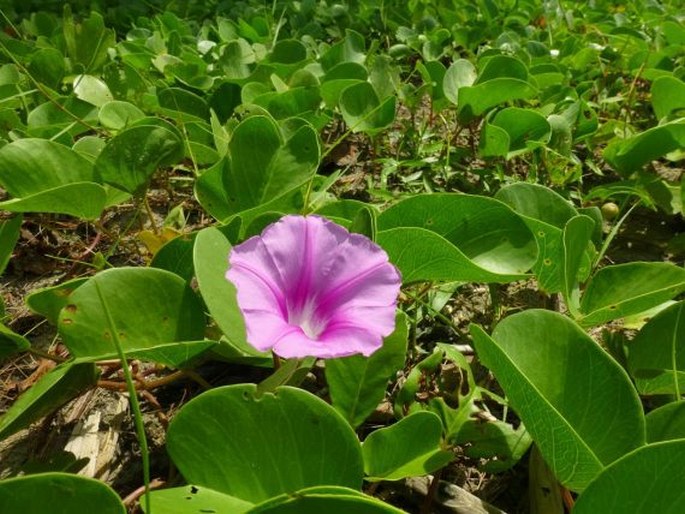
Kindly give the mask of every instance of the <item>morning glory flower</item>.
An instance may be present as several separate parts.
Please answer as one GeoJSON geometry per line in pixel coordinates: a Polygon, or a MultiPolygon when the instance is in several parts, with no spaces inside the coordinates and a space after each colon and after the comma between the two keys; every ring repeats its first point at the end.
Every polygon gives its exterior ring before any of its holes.
{"type": "Polygon", "coordinates": [[[226,277],[236,286],[238,303],[246,324],[248,342],[259,351],[271,350],[283,358],[298,358],[310,356],[321,358],[341,357],[359,353],[368,356],[381,347],[383,338],[394,330],[396,305],[401,282],[400,276],[383,249],[363,235],[351,233],[344,228],[322,217],[288,215],[266,228],[261,235],[251,238],[231,249],[226,277]]]}

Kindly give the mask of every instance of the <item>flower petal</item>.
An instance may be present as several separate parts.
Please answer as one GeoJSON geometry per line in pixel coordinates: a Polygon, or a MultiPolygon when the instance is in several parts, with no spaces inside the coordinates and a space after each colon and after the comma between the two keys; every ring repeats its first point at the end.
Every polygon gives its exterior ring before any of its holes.
{"type": "Polygon", "coordinates": [[[360,353],[368,356],[382,346],[382,338],[361,328],[353,327],[344,328],[327,331],[317,340],[310,339],[301,331],[294,331],[281,338],[273,347],[273,351],[280,356],[286,358],[302,358],[306,357],[329,358],[338,358],[360,353]]]}
{"type": "Polygon", "coordinates": [[[273,348],[276,353],[286,358],[310,356],[327,358],[360,353],[368,355],[382,346],[382,338],[394,330],[395,309],[401,281],[398,271],[388,260],[387,254],[377,245],[362,235],[349,233],[346,229],[322,217],[288,215],[266,228],[262,234],[234,247],[229,258],[231,267],[225,276],[235,284],[238,291],[238,302],[245,318],[249,342],[259,349],[273,348]]]}

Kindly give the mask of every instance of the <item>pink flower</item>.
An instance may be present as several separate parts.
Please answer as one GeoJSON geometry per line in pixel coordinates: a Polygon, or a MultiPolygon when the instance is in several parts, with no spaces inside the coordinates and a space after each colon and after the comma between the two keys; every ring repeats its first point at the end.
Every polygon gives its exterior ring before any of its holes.
{"type": "Polygon", "coordinates": [[[229,256],[230,267],[225,276],[237,287],[238,303],[245,319],[248,342],[260,351],[272,350],[281,357],[292,358],[311,356],[322,358],[340,357],[359,353],[368,356],[381,347],[383,338],[394,330],[396,305],[401,282],[400,275],[381,248],[363,235],[350,233],[344,228],[322,217],[288,215],[265,229],[260,236],[253,237],[232,249],[229,256]]]}

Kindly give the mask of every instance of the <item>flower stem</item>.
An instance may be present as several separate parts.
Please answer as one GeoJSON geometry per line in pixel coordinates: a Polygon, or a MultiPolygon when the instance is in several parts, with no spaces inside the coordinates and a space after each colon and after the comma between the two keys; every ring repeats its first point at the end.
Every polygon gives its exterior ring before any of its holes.
{"type": "Polygon", "coordinates": [[[131,372],[128,366],[127,360],[121,344],[115,323],[107,304],[106,300],[100,288],[98,281],[94,280],[94,284],[109,326],[113,341],[117,351],[118,356],[122,366],[122,370],[125,378],[138,439],[141,451],[141,455],[143,467],[143,475],[145,494],[145,510],[146,514],[151,514],[150,497],[150,465],[149,452],[140,405],[138,400],[135,386],[131,372]]]}

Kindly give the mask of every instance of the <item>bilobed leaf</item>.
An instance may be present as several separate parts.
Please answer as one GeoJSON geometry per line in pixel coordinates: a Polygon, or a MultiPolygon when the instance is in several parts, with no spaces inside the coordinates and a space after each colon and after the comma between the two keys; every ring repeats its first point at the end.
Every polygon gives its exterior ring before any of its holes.
{"type": "Polygon", "coordinates": [[[374,410],[384,398],[388,382],[404,364],[406,353],[408,329],[405,314],[397,314],[395,331],[384,340],[383,346],[369,357],[358,355],[348,357],[326,360],[325,377],[329,387],[332,406],[354,427],[359,426],[374,410]]]}
{"type": "Polygon", "coordinates": [[[647,445],[628,454],[604,470],[587,488],[578,498],[573,510],[574,514],[626,514],[651,514],[655,511],[674,514],[685,511],[685,475],[682,471],[682,463],[685,458],[685,440],[681,439],[647,445]]]}
{"type": "Polygon", "coordinates": [[[117,356],[108,320],[98,293],[97,284],[103,295],[118,332],[118,336],[123,350],[138,352],[168,343],[201,341],[204,337],[205,319],[202,304],[197,296],[181,277],[169,272],[153,268],[128,268],[124,267],[107,270],[96,275],[69,295],[68,302],[60,312],[58,326],[63,341],[73,356],[85,359],[101,359],[117,356]],[[133,306],[146,306],[137,309],[133,306]]]}
{"type": "Polygon", "coordinates": [[[274,392],[257,396],[257,386],[253,384],[241,384],[214,389],[204,393],[185,405],[171,422],[167,437],[167,449],[182,475],[192,484],[209,488],[255,504],[285,493],[294,493],[302,488],[320,485],[336,485],[359,489],[362,483],[363,467],[360,444],[353,430],[333,408],[322,400],[304,390],[288,387],[280,387],[274,392]]]}
{"type": "Polygon", "coordinates": [[[0,440],[28,426],[32,423],[55,411],[68,401],[79,395],[86,389],[96,384],[99,372],[95,365],[91,363],[74,364],[70,363],[63,363],[41,377],[14,402],[10,407],[0,418],[0,440]]]}
{"type": "Polygon", "coordinates": [[[246,119],[235,128],[229,144],[230,159],[224,158],[201,175],[196,183],[195,190],[200,203],[217,219],[225,220],[232,215],[255,209],[256,216],[265,210],[278,211],[279,202],[289,203],[293,193],[311,178],[319,164],[320,150],[317,133],[309,124],[302,124],[285,142],[280,129],[272,119],[266,116],[255,115],[246,119]]]}
{"type": "MultiPolygon", "coordinates": [[[[253,504],[226,494],[220,493],[209,488],[191,485],[151,491],[150,495],[151,513],[168,514],[184,514],[217,513],[224,512],[234,514],[245,514],[254,506],[253,504]]],[[[145,513],[145,502],[141,501],[140,506],[145,513]]]]}
{"type": "Polygon", "coordinates": [[[445,280],[462,281],[505,282],[522,278],[535,262],[537,254],[537,246],[532,234],[522,219],[503,203],[493,199],[477,196],[454,194],[430,194],[411,197],[384,211],[378,218],[378,242],[389,254],[392,262],[400,268],[405,283],[418,280],[445,280]]]}
{"type": "Polygon", "coordinates": [[[629,344],[628,365],[631,374],[634,378],[638,391],[643,395],[666,394],[673,394],[681,389],[685,390],[685,303],[679,302],[661,311],[646,324],[629,344]]]}
{"type": "Polygon", "coordinates": [[[507,134],[509,138],[509,143],[507,157],[512,157],[533,148],[536,145],[544,144],[549,140],[551,133],[551,127],[545,118],[539,113],[531,109],[524,109],[513,107],[508,107],[498,112],[494,117],[490,123],[504,130],[507,134]]]}
{"type": "Polygon", "coordinates": [[[0,480],[0,511],[9,513],[14,512],[21,512],[25,514],[43,514],[49,512],[53,514],[88,514],[96,505],[98,514],[126,514],[126,509],[116,492],[101,481],[72,474],[51,472],[0,480]]]}
{"type": "Polygon", "coordinates": [[[433,472],[445,466],[455,457],[451,451],[444,450],[441,445],[443,428],[440,418],[436,414],[426,411],[418,411],[385,428],[381,428],[371,433],[365,440],[362,446],[362,451],[364,458],[364,468],[369,480],[398,480],[413,476],[422,476],[433,472]]]}
{"type": "Polygon", "coordinates": [[[499,323],[490,338],[479,326],[472,325],[471,330],[478,355],[482,361],[495,375],[516,412],[525,425],[546,460],[562,484],[575,491],[582,491],[608,465],[628,452],[645,443],[645,426],[640,401],[625,371],[577,325],[566,317],[550,311],[530,310],[509,317],[499,323]],[[603,377],[599,381],[592,377],[603,377]]]}
{"type": "Polygon", "coordinates": [[[618,318],[642,312],[673,298],[685,289],[685,269],[666,262],[632,262],[630,263],[608,266],[599,270],[589,281],[581,299],[580,310],[582,316],[578,321],[587,326],[595,325],[618,318]]]}

